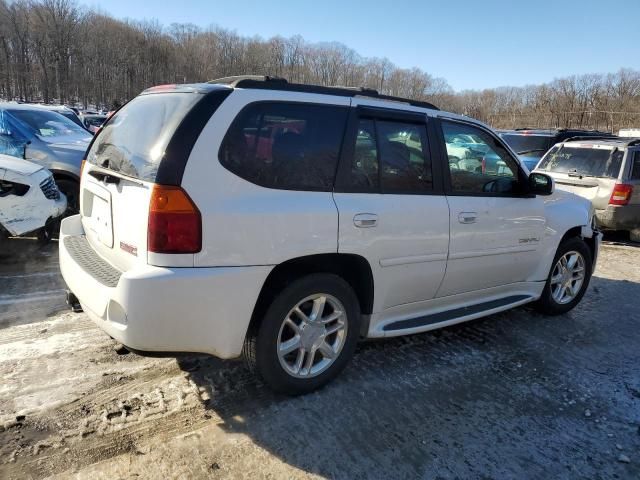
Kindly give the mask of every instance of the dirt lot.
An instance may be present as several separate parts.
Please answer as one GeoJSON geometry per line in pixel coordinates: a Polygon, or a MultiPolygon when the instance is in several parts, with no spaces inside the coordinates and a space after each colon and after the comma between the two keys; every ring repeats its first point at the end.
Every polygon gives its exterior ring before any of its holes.
{"type": "Polygon", "coordinates": [[[113,342],[82,314],[58,313],[63,301],[54,248],[0,263],[0,478],[248,478],[287,478],[320,477],[353,479],[376,478],[640,478],[640,247],[606,245],[590,288],[581,305],[565,317],[547,318],[522,308],[437,332],[361,345],[351,365],[336,382],[319,392],[298,399],[274,396],[238,363],[194,356],[177,359],[156,359],[115,353],[113,342]]]}

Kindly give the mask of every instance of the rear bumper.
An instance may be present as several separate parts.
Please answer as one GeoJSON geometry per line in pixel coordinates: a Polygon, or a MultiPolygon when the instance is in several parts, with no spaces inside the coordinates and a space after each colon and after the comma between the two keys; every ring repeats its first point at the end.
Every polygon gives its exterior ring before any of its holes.
{"type": "Polygon", "coordinates": [[[618,206],[610,205],[605,209],[596,211],[595,215],[599,226],[606,229],[613,230],[631,230],[640,228],[640,204],[638,205],[630,205],[618,206]]]}
{"type": "Polygon", "coordinates": [[[153,352],[195,352],[211,354],[221,358],[233,358],[240,354],[253,310],[260,291],[272,266],[204,268],[172,268],[143,265],[122,273],[115,282],[106,282],[75,260],[68,247],[67,237],[80,237],[84,235],[79,214],[64,219],[61,226],[59,243],[61,272],[69,288],[77,297],[87,315],[102,329],[116,340],[135,350],[153,352]]]}

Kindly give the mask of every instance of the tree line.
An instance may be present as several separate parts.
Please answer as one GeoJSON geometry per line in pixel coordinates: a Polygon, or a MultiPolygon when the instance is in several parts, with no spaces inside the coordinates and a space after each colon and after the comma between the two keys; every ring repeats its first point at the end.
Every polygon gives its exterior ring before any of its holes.
{"type": "Polygon", "coordinates": [[[130,99],[149,86],[167,83],[189,83],[248,73],[262,75],[282,76],[293,82],[327,85],[364,86],[385,94],[429,101],[444,109],[475,117],[497,128],[527,127],[585,127],[612,130],[626,126],[640,126],[640,72],[626,69],[613,74],[571,76],[542,85],[514,88],[499,88],[455,93],[444,79],[435,77],[418,68],[401,69],[385,58],[366,58],[341,43],[309,43],[299,36],[285,38],[277,36],[269,39],[241,36],[233,31],[218,27],[201,28],[191,24],[174,24],[164,26],[154,21],[119,20],[99,11],[83,7],[73,0],[0,0],[0,98],[13,100],[63,103],[111,108],[130,99]]]}

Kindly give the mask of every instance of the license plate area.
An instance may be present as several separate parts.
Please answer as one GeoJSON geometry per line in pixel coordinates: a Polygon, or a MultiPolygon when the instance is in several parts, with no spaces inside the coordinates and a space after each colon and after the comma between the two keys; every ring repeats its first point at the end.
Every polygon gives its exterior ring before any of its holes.
{"type": "Polygon", "coordinates": [[[83,195],[83,217],[85,228],[94,238],[109,248],[113,248],[114,240],[112,219],[111,194],[107,189],[92,183],[87,183],[83,195]]]}

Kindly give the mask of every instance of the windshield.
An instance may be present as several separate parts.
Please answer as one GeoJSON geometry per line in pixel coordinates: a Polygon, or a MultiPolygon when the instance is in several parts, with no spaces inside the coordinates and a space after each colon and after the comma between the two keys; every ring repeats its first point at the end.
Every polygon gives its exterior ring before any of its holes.
{"type": "Polygon", "coordinates": [[[510,147],[517,153],[521,152],[538,151],[541,155],[548,150],[551,137],[547,136],[525,135],[517,134],[502,134],[501,136],[510,147]]]}
{"type": "Polygon", "coordinates": [[[195,103],[203,97],[199,94],[189,93],[164,93],[141,95],[135,98],[113,116],[95,139],[87,157],[88,162],[143,180],[154,182],[160,163],[164,157],[164,153],[170,139],[180,122],[195,103]]]}
{"type": "Polygon", "coordinates": [[[572,174],[599,177],[617,178],[619,173],[624,152],[616,149],[609,149],[578,147],[570,147],[566,145],[558,145],[553,147],[541,161],[537,169],[551,172],[572,174]]]}
{"type": "Polygon", "coordinates": [[[79,133],[84,135],[88,134],[85,130],[73,122],[57,112],[42,110],[13,109],[8,111],[11,115],[30,127],[39,137],[50,137],[74,135],[79,133]]]}

